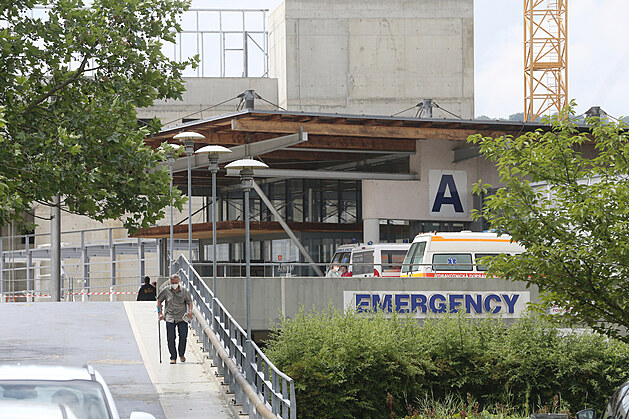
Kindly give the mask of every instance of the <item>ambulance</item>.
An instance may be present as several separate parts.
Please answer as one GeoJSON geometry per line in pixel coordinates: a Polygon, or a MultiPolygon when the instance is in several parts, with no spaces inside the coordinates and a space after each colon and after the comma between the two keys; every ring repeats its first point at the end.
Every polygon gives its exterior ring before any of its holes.
{"type": "Polygon", "coordinates": [[[459,278],[463,277],[480,278],[486,277],[487,267],[478,261],[484,257],[502,254],[518,254],[523,253],[525,249],[520,245],[512,241],[509,235],[500,235],[490,232],[480,232],[462,231],[460,232],[439,232],[418,234],[413,241],[404,260],[400,273],[400,277],[453,278],[459,278]]]}
{"type": "Polygon", "coordinates": [[[328,267],[328,272],[335,266],[347,266],[349,274],[346,276],[359,277],[399,277],[403,261],[411,245],[410,243],[368,243],[366,244],[354,244],[342,245],[338,247],[328,267]]]}

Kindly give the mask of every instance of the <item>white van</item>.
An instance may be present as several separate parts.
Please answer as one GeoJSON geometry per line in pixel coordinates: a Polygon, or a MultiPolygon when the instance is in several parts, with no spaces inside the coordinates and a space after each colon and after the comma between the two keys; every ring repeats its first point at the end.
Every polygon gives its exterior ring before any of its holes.
{"type": "Polygon", "coordinates": [[[487,268],[478,262],[481,257],[492,256],[505,253],[510,254],[519,254],[526,250],[520,245],[512,241],[510,236],[487,232],[481,232],[461,231],[463,232],[425,233],[416,236],[404,260],[400,275],[402,277],[485,277],[487,268]]]}
{"type": "Polygon", "coordinates": [[[345,276],[362,277],[399,277],[403,261],[411,245],[410,243],[379,243],[377,244],[352,244],[339,246],[336,251],[328,268],[329,273],[334,265],[341,266],[346,265],[349,273],[345,276]]]}

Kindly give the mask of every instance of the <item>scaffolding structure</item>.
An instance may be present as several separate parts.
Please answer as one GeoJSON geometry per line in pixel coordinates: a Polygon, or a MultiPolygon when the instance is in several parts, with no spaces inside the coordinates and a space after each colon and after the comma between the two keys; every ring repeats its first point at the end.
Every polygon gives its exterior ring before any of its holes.
{"type": "Polygon", "coordinates": [[[567,104],[568,93],[567,64],[567,0],[524,0],[524,92],[524,121],[534,121],[541,116],[555,112],[559,113],[567,104]]]}

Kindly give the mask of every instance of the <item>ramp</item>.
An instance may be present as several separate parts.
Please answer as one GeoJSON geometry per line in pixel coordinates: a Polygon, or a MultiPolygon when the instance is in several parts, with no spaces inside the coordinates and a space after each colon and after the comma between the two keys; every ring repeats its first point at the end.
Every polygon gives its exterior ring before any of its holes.
{"type": "Polygon", "coordinates": [[[116,302],[52,303],[20,303],[0,304],[0,316],[5,320],[0,327],[0,363],[34,363],[81,366],[88,363],[94,366],[105,378],[113,395],[122,418],[128,417],[132,411],[144,411],[152,414],[157,418],[231,418],[233,415],[216,379],[207,373],[195,350],[196,340],[190,332],[185,363],[169,364],[165,327],[161,321],[162,355],[163,363],[159,363],[157,322],[154,302],[116,302]]]}

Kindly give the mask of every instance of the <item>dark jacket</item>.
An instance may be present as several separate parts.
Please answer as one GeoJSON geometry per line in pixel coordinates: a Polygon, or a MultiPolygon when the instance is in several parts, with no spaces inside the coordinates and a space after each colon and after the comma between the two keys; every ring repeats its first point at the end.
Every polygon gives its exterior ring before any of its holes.
{"type": "Polygon", "coordinates": [[[150,284],[145,284],[140,287],[140,288],[138,292],[137,301],[155,301],[156,299],[156,290],[154,286],[150,284]]]}

